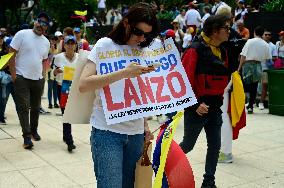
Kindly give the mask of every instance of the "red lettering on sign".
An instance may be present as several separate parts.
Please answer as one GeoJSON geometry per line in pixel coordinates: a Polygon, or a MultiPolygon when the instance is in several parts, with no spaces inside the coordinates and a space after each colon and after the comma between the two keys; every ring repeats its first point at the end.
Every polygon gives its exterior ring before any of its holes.
{"type": "Polygon", "coordinates": [[[137,105],[141,105],[141,102],[138,96],[134,86],[133,83],[132,83],[130,78],[126,79],[125,80],[125,87],[124,92],[125,104],[125,108],[129,107],[131,106],[131,102],[133,99],[136,104],[137,105]]]}
{"type": "Polygon", "coordinates": [[[152,90],[150,83],[151,84],[148,78],[149,77],[145,77],[145,83],[143,80],[140,76],[138,77],[137,78],[139,87],[141,94],[143,104],[148,104],[147,95],[149,99],[150,99],[151,103],[155,103],[155,100],[152,90]]]}
{"type": "Polygon", "coordinates": [[[109,85],[108,85],[103,88],[104,92],[107,105],[107,107],[108,111],[112,111],[122,109],[124,107],[124,103],[123,102],[117,103],[113,103],[113,101],[109,85]]]}
{"type": "Polygon", "coordinates": [[[172,72],[165,78],[167,79],[167,83],[171,92],[172,96],[175,98],[179,98],[185,95],[186,93],[186,88],[185,83],[182,76],[179,72],[172,72]],[[181,89],[178,93],[173,86],[172,81],[173,78],[177,78],[178,81],[181,87],[181,89]]]}
{"type": "Polygon", "coordinates": [[[162,96],[162,94],[164,86],[164,80],[163,76],[159,76],[161,77],[154,77],[150,78],[150,79],[152,83],[156,83],[158,84],[156,93],[156,97],[157,103],[166,102],[170,101],[170,96],[168,95],[162,96]]]}

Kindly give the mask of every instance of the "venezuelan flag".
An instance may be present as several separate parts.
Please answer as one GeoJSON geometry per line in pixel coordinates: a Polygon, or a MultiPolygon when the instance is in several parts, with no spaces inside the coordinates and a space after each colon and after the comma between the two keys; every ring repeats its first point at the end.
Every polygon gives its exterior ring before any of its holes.
{"type": "Polygon", "coordinates": [[[154,182],[154,188],[161,188],[167,187],[174,188],[183,187],[194,188],[194,180],[192,170],[188,161],[185,155],[177,143],[173,141],[173,136],[178,125],[184,113],[180,112],[175,116],[174,115],[173,121],[167,125],[167,123],[161,127],[161,130],[157,140],[157,144],[154,152],[153,161],[153,168],[156,173],[156,178],[154,182]],[[155,155],[159,155],[159,161],[155,155]]]}

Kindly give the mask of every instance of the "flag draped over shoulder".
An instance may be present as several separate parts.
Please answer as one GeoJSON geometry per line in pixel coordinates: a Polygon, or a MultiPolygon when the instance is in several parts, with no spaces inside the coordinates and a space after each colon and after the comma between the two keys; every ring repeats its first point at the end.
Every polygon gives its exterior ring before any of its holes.
{"type": "Polygon", "coordinates": [[[228,112],[231,116],[231,120],[233,129],[233,139],[237,139],[239,134],[239,130],[244,127],[246,126],[246,122],[245,103],[245,95],[243,86],[241,78],[238,72],[239,71],[237,71],[232,74],[232,81],[233,89],[231,93],[230,104],[229,103],[230,106],[228,112]]]}
{"type": "Polygon", "coordinates": [[[177,143],[173,140],[173,136],[180,120],[183,114],[184,113],[180,112],[173,118],[173,121],[168,121],[163,125],[161,127],[160,132],[157,138],[156,145],[153,156],[153,168],[155,172],[156,176],[154,183],[154,188],[168,188],[166,187],[175,188],[181,188],[185,187],[190,188],[194,188],[195,186],[193,173],[187,157],[177,143]]]}

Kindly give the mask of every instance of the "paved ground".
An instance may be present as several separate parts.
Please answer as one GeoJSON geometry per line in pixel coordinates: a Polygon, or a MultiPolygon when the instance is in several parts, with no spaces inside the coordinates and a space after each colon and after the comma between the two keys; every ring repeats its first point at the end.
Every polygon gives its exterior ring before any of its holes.
{"type": "MultiPolygon", "coordinates": [[[[52,115],[41,115],[40,119],[39,132],[42,137],[41,141],[35,143],[34,149],[30,151],[22,149],[22,143],[21,130],[14,107],[13,101],[11,99],[8,104],[6,112],[7,120],[8,125],[0,125],[0,188],[23,188],[38,187],[59,188],[63,187],[74,188],[78,187],[91,188],[96,188],[96,181],[94,175],[89,142],[90,129],[89,125],[73,125],[73,132],[77,149],[71,154],[67,152],[66,146],[62,140],[62,134],[61,117],[54,115],[59,109],[51,109],[52,115]]],[[[230,164],[220,164],[217,168],[217,186],[223,188],[231,187],[240,188],[279,188],[284,187],[284,117],[269,115],[267,110],[261,111],[256,111],[254,115],[248,115],[248,126],[241,131],[239,140],[235,141],[233,145],[234,163],[230,164]]],[[[197,144],[192,152],[187,155],[191,163],[195,175],[196,187],[200,187],[202,176],[204,169],[204,162],[206,149],[205,135],[203,131],[200,136],[197,144]]],[[[183,125],[181,124],[178,128],[174,139],[179,143],[183,135],[183,125]]],[[[156,121],[149,121],[153,131],[158,125],[156,121]]],[[[47,107],[47,99],[43,99],[44,107],[47,107]]]]}

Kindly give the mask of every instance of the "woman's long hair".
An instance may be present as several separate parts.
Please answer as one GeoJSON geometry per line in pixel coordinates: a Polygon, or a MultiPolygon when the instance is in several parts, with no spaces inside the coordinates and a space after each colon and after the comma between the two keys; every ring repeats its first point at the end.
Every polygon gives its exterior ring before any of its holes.
{"type": "Polygon", "coordinates": [[[138,23],[143,22],[153,27],[152,28],[152,29],[150,37],[145,38],[145,41],[139,44],[140,47],[146,47],[150,45],[154,38],[156,38],[159,32],[159,28],[155,10],[153,8],[150,4],[141,2],[134,5],[130,8],[128,12],[119,23],[108,35],[109,39],[110,38],[116,43],[120,45],[125,45],[130,38],[132,33],[131,32],[127,32],[127,30],[124,26],[123,20],[127,19],[128,20],[128,24],[129,24],[131,28],[136,26],[138,23]]]}

